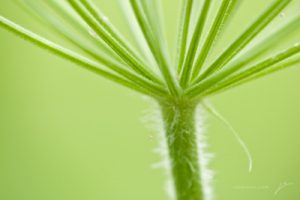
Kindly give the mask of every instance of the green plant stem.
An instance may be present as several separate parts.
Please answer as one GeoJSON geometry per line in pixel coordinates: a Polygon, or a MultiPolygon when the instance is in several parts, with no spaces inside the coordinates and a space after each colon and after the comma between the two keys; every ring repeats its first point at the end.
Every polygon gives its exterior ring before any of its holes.
{"type": "Polygon", "coordinates": [[[213,64],[204,71],[196,80],[196,82],[200,81],[211,75],[213,73],[221,69],[228,63],[241,51],[263,30],[292,0],[275,0],[260,16],[257,20],[246,29],[246,31],[237,38],[222,54],[219,58],[216,59],[213,64]]]}
{"type": "Polygon", "coordinates": [[[85,38],[91,43],[95,45],[99,50],[102,54],[105,54],[115,60],[116,60],[120,61],[120,57],[110,48],[106,45],[104,41],[96,39],[95,38],[91,33],[92,29],[89,30],[88,25],[86,25],[84,21],[80,19],[78,15],[76,18],[76,13],[73,13],[69,10],[67,8],[68,3],[62,4],[62,2],[60,1],[56,1],[50,0],[52,1],[43,1],[51,10],[59,16],[65,23],[70,25],[80,36],[80,37],[85,38]]]}
{"type": "Polygon", "coordinates": [[[178,58],[177,65],[177,74],[179,75],[182,70],[183,64],[185,58],[187,46],[188,36],[188,34],[190,26],[191,11],[192,11],[193,0],[185,0],[187,1],[183,1],[182,13],[181,20],[179,28],[179,33],[178,37],[177,58],[178,58]]]}
{"type": "MultiPolygon", "coordinates": [[[[123,78],[108,71],[101,69],[102,65],[99,64],[77,53],[63,47],[34,33],[5,18],[0,15],[0,26],[14,33],[24,39],[29,41],[34,44],[51,52],[52,53],[57,55],[65,59],[73,62],[88,70],[122,85],[129,88],[147,95],[152,96],[156,98],[159,98],[157,91],[154,88],[150,87],[151,91],[144,88],[139,85],[134,83],[129,80],[123,78]],[[151,90],[154,89],[155,91],[151,90]]],[[[162,90],[160,93],[162,95],[166,93],[162,90]]]]}
{"type": "Polygon", "coordinates": [[[206,95],[214,95],[218,93],[224,92],[226,90],[231,89],[233,88],[249,82],[266,76],[271,74],[282,70],[287,68],[294,67],[300,64],[300,57],[296,58],[287,62],[281,63],[269,69],[264,70],[261,72],[250,76],[235,83],[225,86],[220,89],[218,87],[210,90],[211,91],[206,92],[206,95]]]}
{"type": "Polygon", "coordinates": [[[177,99],[161,103],[162,117],[163,117],[165,133],[166,133],[167,143],[171,168],[171,172],[173,179],[174,186],[176,194],[176,200],[203,200],[203,190],[200,177],[200,169],[198,157],[197,139],[196,136],[195,119],[196,103],[185,99],[177,99]]]}
{"type": "Polygon", "coordinates": [[[221,5],[217,13],[217,15],[215,19],[211,28],[198,57],[195,64],[192,76],[192,79],[194,79],[198,76],[200,71],[203,67],[203,65],[205,62],[208,56],[210,51],[212,50],[214,42],[216,41],[218,36],[224,27],[224,25],[228,19],[230,14],[234,7],[237,2],[238,1],[232,0],[224,0],[221,5]]]}
{"type": "Polygon", "coordinates": [[[128,48],[119,43],[118,39],[114,38],[105,28],[105,26],[97,21],[97,20],[90,12],[86,7],[86,5],[80,1],[72,0],[67,1],[70,5],[81,17],[90,27],[110,48],[114,50],[114,52],[118,54],[123,61],[127,63],[127,65],[140,75],[156,83],[160,84],[161,82],[157,75],[152,72],[149,68],[145,67],[143,63],[140,63],[140,61],[136,56],[131,54],[131,52],[127,50],[128,48]]]}
{"type": "Polygon", "coordinates": [[[201,13],[198,18],[196,25],[188,50],[184,63],[181,74],[180,79],[180,84],[184,89],[188,85],[190,78],[191,72],[193,68],[193,65],[194,61],[199,45],[200,40],[203,33],[204,26],[206,22],[207,17],[211,4],[212,0],[205,0],[203,6],[201,10],[201,13]]]}
{"type": "Polygon", "coordinates": [[[155,30],[152,30],[151,24],[145,13],[145,11],[139,1],[135,0],[130,0],[130,2],[140,28],[144,35],[147,43],[155,59],[164,78],[165,82],[168,87],[169,90],[172,95],[178,95],[179,93],[177,86],[177,83],[174,76],[173,75],[170,66],[169,60],[168,58],[169,56],[165,49],[163,41],[158,38],[155,34],[155,30]]]}
{"type": "MultiPolygon", "coordinates": [[[[192,98],[198,95],[206,95],[206,92],[210,90],[213,86],[214,89],[220,90],[223,88],[229,86],[227,85],[235,84],[242,80],[256,75],[262,71],[266,70],[276,64],[290,58],[295,55],[300,53],[300,44],[297,43],[292,47],[289,48],[258,63],[253,66],[251,66],[235,74],[231,75],[232,70],[225,70],[221,71],[215,75],[208,79],[187,90],[186,95],[187,95],[192,98]]],[[[237,65],[236,67],[240,69],[244,66],[237,65]]]]}
{"type": "Polygon", "coordinates": [[[140,86],[145,86],[145,88],[154,87],[162,91],[165,89],[161,86],[156,84],[142,77],[130,70],[125,67],[120,63],[113,60],[107,56],[99,53],[99,51],[89,44],[84,40],[76,35],[71,31],[65,28],[60,22],[60,21],[47,14],[47,12],[43,12],[45,8],[31,3],[33,2],[28,1],[28,6],[32,9],[34,13],[41,17],[43,22],[45,21],[57,32],[63,36],[77,47],[82,50],[101,64],[105,67],[109,68],[121,77],[127,79],[140,86]]]}

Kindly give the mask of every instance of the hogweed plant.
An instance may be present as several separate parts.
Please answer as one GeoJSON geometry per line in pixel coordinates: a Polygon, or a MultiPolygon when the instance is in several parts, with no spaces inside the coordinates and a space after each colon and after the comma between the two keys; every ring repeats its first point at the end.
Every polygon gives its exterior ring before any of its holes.
{"type": "Polygon", "coordinates": [[[167,47],[160,9],[161,0],[118,0],[128,21],[139,49],[133,47],[115,27],[111,24],[109,20],[91,0],[47,0],[43,1],[31,0],[16,0],[26,11],[52,29],[66,40],[80,48],[82,53],[78,53],[68,48],[51,41],[15,23],[0,15],[0,26],[10,31],[30,42],[105,78],[155,100],[161,112],[161,121],[164,128],[168,158],[168,169],[171,177],[175,200],[201,200],[210,198],[209,193],[210,189],[203,147],[198,141],[203,135],[203,131],[196,128],[196,121],[201,120],[201,116],[196,115],[196,108],[201,104],[230,126],[223,118],[204,102],[208,97],[278,71],[299,64],[300,43],[296,43],[292,46],[270,56],[264,56],[276,43],[295,31],[300,25],[300,13],[267,33],[263,32],[274,19],[281,16],[285,9],[294,0],[273,0],[247,27],[241,34],[237,37],[218,55],[214,55],[214,48],[233,17],[243,0],[182,0],[181,14],[177,40],[177,55],[172,60],[167,47]],[[210,62],[208,58],[212,53],[214,60],[210,62]],[[254,40],[260,35],[262,39],[254,40]]]}

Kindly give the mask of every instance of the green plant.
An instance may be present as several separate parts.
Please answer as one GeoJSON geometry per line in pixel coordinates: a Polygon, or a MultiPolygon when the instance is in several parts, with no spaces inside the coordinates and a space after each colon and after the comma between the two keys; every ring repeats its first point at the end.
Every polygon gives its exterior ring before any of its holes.
{"type": "Polygon", "coordinates": [[[69,0],[64,2],[56,0],[40,1],[24,0],[22,4],[32,14],[45,22],[60,35],[81,49],[87,55],[82,55],[59,45],[28,30],[3,17],[0,17],[0,25],[29,41],[85,68],[133,90],[151,97],[157,101],[160,107],[166,135],[166,139],[169,155],[170,170],[173,180],[177,200],[202,200],[205,196],[202,172],[203,163],[199,162],[199,155],[197,139],[202,133],[196,130],[195,121],[197,106],[210,96],[282,69],[299,63],[300,46],[298,42],[289,48],[268,57],[263,56],[279,40],[298,28],[300,24],[300,14],[288,21],[258,42],[253,43],[255,37],[265,29],[284,9],[293,0],[273,0],[271,5],[238,37],[220,55],[216,55],[215,59],[212,63],[208,63],[208,56],[213,53],[213,48],[241,2],[240,0],[222,0],[210,26],[208,22],[213,1],[207,0],[202,1],[200,14],[196,18],[195,24],[192,23],[192,8],[197,0],[184,0],[182,7],[182,16],[178,36],[178,49],[176,60],[172,62],[165,41],[159,16],[159,1],[144,1],[138,0],[120,1],[128,18],[136,21],[135,27],[134,34],[141,34],[137,38],[140,45],[142,54],[132,47],[90,0],[69,0]],[[205,30],[209,30],[207,34],[203,34],[205,30]],[[157,73],[153,67],[158,67],[157,73]],[[70,13],[70,7],[74,11],[70,13]]]}

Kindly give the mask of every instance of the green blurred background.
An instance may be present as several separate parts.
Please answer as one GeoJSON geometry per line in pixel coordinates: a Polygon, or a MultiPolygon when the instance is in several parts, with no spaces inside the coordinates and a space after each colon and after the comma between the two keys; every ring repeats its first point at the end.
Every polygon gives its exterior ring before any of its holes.
{"type": "MultiPolygon", "coordinates": [[[[163,169],[153,169],[151,165],[160,162],[161,158],[153,150],[159,146],[159,133],[149,128],[146,121],[154,112],[151,102],[137,94],[101,78],[18,38],[5,30],[0,30],[0,200],[141,200],[167,200],[164,189],[166,176],[163,169]]],[[[208,114],[205,117],[206,134],[210,145],[209,150],[216,155],[209,166],[215,171],[214,187],[216,199],[223,200],[274,200],[300,200],[300,163],[299,159],[300,139],[300,125],[299,121],[300,111],[300,64],[298,66],[237,88],[211,98],[215,106],[232,124],[239,132],[251,151],[254,161],[253,173],[247,173],[247,160],[243,152],[226,126],[208,114]],[[282,191],[276,192],[283,185],[282,191]]],[[[246,0],[220,42],[220,47],[228,44],[260,13],[271,0],[246,0]]],[[[31,18],[10,0],[0,0],[0,14],[59,42],[64,42],[52,36],[53,34],[31,18]]],[[[166,32],[171,51],[174,48],[175,42],[179,1],[163,0],[165,17],[166,32]]],[[[116,0],[97,0],[103,10],[117,26],[126,33],[126,25],[122,19],[116,0]]],[[[300,0],[295,0],[293,4],[272,23],[271,27],[278,26],[300,10],[300,0]]],[[[281,49],[300,39],[300,31],[289,36],[275,48],[281,49]]],[[[221,52],[222,48],[215,49],[221,52]]]]}

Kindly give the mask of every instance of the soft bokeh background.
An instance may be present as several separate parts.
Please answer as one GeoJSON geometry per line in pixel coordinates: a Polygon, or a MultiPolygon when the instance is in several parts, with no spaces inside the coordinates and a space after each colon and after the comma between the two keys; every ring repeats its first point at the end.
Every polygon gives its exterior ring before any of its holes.
{"type": "MultiPolygon", "coordinates": [[[[138,95],[101,78],[20,39],[5,30],[0,29],[0,200],[7,200],[136,200],[166,200],[167,196],[164,191],[165,179],[164,170],[150,167],[161,160],[153,151],[159,144],[157,133],[143,124],[143,116],[148,116],[152,114],[150,103],[138,95]]],[[[300,125],[299,121],[300,111],[300,65],[211,98],[215,106],[232,124],[239,132],[251,151],[254,161],[253,173],[247,173],[247,160],[241,148],[234,139],[226,126],[207,114],[205,123],[210,149],[215,155],[210,167],[216,172],[214,183],[216,198],[222,200],[274,200],[300,200],[300,163],[299,159],[300,141],[300,125]]],[[[271,0],[245,0],[240,11],[221,41],[220,46],[227,44],[245,28],[271,0]]],[[[46,36],[52,36],[49,30],[37,23],[10,0],[0,0],[0,14],[9,18],[46,36]]],[[[178,12],[178,1],[164,0],[164,10],[166,18],[167,32],[170,49],[174,49],[176,19],[178,12]]],[[[99,4],[115,24],[123,30],[125,25],[115,1],[99,0],[99,4]]],[[[299,0],[295,0],[293,5],[278,17],[272,26],[278,26],[299,11],[299,0]]],[[[299,38],[299,32],[281,43],[282,48],[299,38]]]]}

